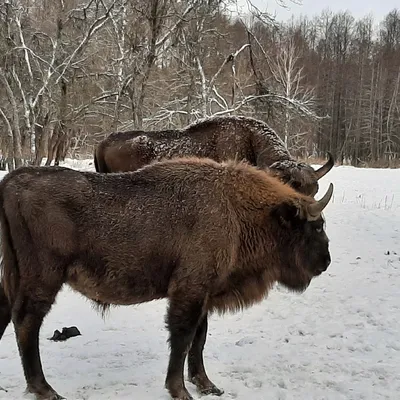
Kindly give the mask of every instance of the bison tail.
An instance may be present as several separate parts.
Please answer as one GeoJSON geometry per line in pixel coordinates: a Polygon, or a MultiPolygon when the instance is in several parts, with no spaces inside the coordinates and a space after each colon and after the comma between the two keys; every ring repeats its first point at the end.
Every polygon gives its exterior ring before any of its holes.
{"type": "Polygon", "coordinates": [[[1,257],[0,272],[2,289],[11,306],[14,304],[17,294],[19,283],[19,271],[17,258],[14,249],[10,227],[4,207],[3,193],[4,189],[4,185],[0,185],[0,207],[1,251],[1,257]]]}
{"type": "Polygon", "coordinates": [[[98,147],[95,149],[94,156],[94,163],[96,172],[103,173],[109,173],[110,171],[107,166],[105,162],[104,157],[103,155],[100,147],[98,147]]]}

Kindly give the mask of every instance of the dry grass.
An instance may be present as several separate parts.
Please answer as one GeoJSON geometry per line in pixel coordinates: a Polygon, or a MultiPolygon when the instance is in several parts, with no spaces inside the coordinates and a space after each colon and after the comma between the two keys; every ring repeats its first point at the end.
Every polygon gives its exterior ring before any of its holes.
{"type": "Polygon", "coordinates": [[[400,159],[395,159],[390,161],[386,160],[377,161],[365,162],[359,167],[372,168],[389,168],[393,169],[400,168],[400,159]]]}

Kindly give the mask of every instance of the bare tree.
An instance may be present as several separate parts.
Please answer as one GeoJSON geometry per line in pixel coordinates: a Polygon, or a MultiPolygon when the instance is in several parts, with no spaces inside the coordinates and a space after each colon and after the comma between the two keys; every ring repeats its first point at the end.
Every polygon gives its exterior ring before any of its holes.
{"type": "Polygon", "coordinates": [[[292,147],[298,146],[295,139],[300,135],[300,132],[296,132],[295,124],[293,124],[295,115],[293,108],[293,103],[299,104],[303,110],[307,110],[307,115],[315,119],[320,119],[313,110],[315,106],[314,88],[308,86],[305,82],[304,67],[301,63],[301,53],[295,42],[295,37],[285,34],[279,43],[277,53],[273,57],[266,55],[269,67],[275,80],[278,84],[278,90],[289,100],[284,104],[283,119],[283,132],[285,145],[292,147]]]}
{"type": "MultiPolygon", "coordinates": [[[[35,153],[35,163],[40,164],[43,154],[43,147],[40,142],[45,132],[48,132],[44,123],[50,124],[50,115],[55,114],[52,105],[54,100],[53,96],[58,87],[61,87],[61,98],[66,85],[68,72],[79,64],[79,58],[92,38],[105,24],[116,1],[112,1],[107,6],[103,0],[90,1],[80,7],[67,9],[64,2],[60,1],[53,11],[56,22],[54,27],[49,33],[37,29],[33,23],[34,17],[26,0],[10,0],[3,4],[7,27],[9,53],[13,54],[12,61],[5,59],[2,76],[13,112],[14,130],[14,148],[22,149],[22,159],[29,160],[35,153]],[[70,23],[74,24],[76,19],[87,21],[95,6],[97,15],[92,18],[87,28],[70,51],[65,55],[65,44],[63,40],[63,28],[70,23]],[[22,100],[20,110],[17,104],[17,98],[22,100]],[[39,126],[40,140],[36,135],[39,126]],[[37,145],[40,151],[36,151],[37,145]]],[[[35,10],[39,14],[44,9],[38,6],[35,10]]],[[[17,151],[15,156],[17,165],[20,157],[17,151]]],[[[50,5],[43,2],[42,7],[50,5]]]]}

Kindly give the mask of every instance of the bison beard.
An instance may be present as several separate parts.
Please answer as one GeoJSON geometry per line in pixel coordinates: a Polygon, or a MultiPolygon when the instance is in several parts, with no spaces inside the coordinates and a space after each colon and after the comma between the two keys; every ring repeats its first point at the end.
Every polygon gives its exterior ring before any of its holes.
{"type": "Polygon", "coordinates": [[[268,174],[246,164],[231,162],[220,164],[210,159],[174,159],[149,165],[133,173],[107,174],[74,171],[66,168],[24,167],[8,174],[0,184],[0,214],[2,257],[2,277],[0,289],[0,338],[12,317],[28,390],[39,399],[53,400],[61,398],[45,379],[39,353],[39,330],[64,282],[101,306],[135,304],[168,297],[169,303],[166,319],[169,332],[170,356],[165,384],[172,398],[180,400],[192,399],[184,384],[184,363],[187,356],[189,377],[201,393],[219,395],[223,393],[207,376],[203,360],[209,315],[242,309],[262,300],[276,280],[296,290],[303,290],[314,276],[321,274],[330,264],[328,239],[323,229],[324,222],[321,213],[332,195],[332,184],[325,196],[319,201],[301,194],[268,174]]]}

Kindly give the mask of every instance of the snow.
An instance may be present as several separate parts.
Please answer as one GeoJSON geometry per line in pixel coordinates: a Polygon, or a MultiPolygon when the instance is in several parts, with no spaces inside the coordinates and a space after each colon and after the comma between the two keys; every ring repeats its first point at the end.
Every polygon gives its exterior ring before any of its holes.
{"type": "MultiPolygon", "coordinates": [[[[359,169],[351,167],[336,167],[322,180],[318,198],[324,194],[330,182],[335,184],[334,198],[325,211],[327,233],[331,240],[332,263],[327,272],[315,279],[303,294],[294,294],[280,287],[275,288],[262,303],[239,314],[211,317],[205,352],[205,362],[210,378],[226,392],[220,399],[285,400],[309,400],[396,399],[400,390],[400,296],[400,170],[374,169],[359,169]]],[[[104,321],[85,298],[65,287],[44,323],[41,332],[41,352],[45,375],[52,386],[68,399],[102,400],[113,399],[169,400],[164,384],[168,358],[167,332],[164,325],[165,301],[158,301],[137,306],[114,308],[104,321]],[[57,329],[75,324],[83,335],[64,342],[53,342],[46,339],[57,329]]],[[[7,389],[7,393],[0,389],[0,400],[22,399],[25,383],[12,327],[10,324],[0,344],[0,387],[7,389]]],[[[67,160],[65,164],[77,169],[92,170],[91,160],[75,161],[67,160]]],[[[200,399],[191,383],[186,384],[194,399],[200,399]]],[[[217,398],[203,395],[204,400],[217,398]]]]}

